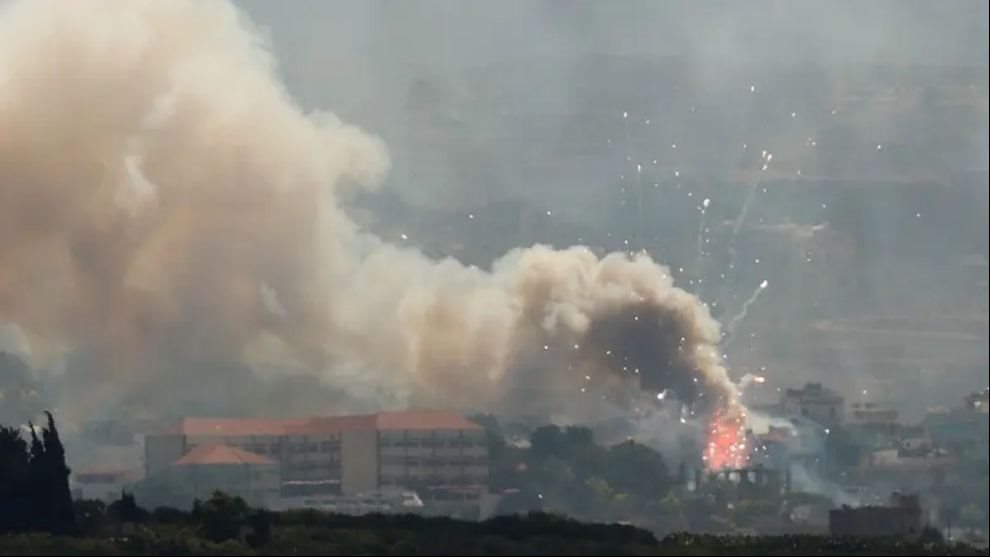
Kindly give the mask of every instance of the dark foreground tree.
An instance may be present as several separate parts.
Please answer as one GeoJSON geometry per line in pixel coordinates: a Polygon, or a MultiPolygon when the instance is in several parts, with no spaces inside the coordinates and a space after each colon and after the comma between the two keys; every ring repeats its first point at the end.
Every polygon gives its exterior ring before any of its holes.
{"type": "Polygon", "coordinates": [[[27,530],[30,523],[28,514],[23,511],[31,505],[30,462],[27,444],[17,429],[0,425],[0,533],[15,532],[27,530]]]}
{"type": "Polygon", "coordinates": [[[26,443],[18,430],[0,426],[0,532],[35,530],[59,534],[66,534],[74,532],[74,514],[68,480],[70,471],[65,461],[65,452],[52,415],[47,412],[47,425],[40,429],[40,438],[37,429],[30,423],[31,446],[26,443]]]}
{"type": "Polygon", "coordinates": [[[194,500],[192,515],[194,519],[200,526],[203,537],[214,542],[221,542],[229,540],[240,540],[248,523],[250,509],[244,500],[240,497],[228,495],[218,491],[205,501],[194,500]]]}

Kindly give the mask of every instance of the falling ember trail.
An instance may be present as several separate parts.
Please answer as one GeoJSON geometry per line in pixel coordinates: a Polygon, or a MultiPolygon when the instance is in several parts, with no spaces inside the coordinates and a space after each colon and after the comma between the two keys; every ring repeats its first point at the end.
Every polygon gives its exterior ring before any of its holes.
{"type": "Polygon", "coordinates": [[[757,300],[762,292],[768,287],[768,280],[763,280],[761,283],[750,297],[743,305],[739,313],[730,320],[726,328],[726,333],[727,341],[731,340],[734,336],[734,334],[745,318],[750,308],[757,300]]]}
{"type": "Polygon", "coordinates": [[[730,256],[729,269],[734,271],[738,258],[738,251],[736,247],[737,238],[744,224],[751,206],[755,197],[756,191],[759,185],[759,181],[754,181],[745,198],[739,214],[733,225],[732,233],[729,240],[728,249],[730,256]]]}
{"type": "MultiPolygon", "coordinates": [[[[754,180],[745,198],[739,214],[733,226],[732,233],[729,240],[728,249],[730,256],[729,269],[734,271],[738,258],[738,251],[736,247],[737,238],[744,224],[749,212],[761,180],[754,180]]],[[[773,159],[773,155],[765,150],[761,154],[761,160],[763,164],[761,171],[765,172],[773,159]]]]}
{"type": "Polygon", "coordinates": [[[697,237],[697,253],[699,258],[704,257],[704,246],[705,232],[706,216],[707,210],[710,204],[710,198],[705,198],[699,210],[700,211],[699,226],[697,237]]]}
{"type": "Polygon", "coordinates": [[[636,243],[636,249],[644,249],[643,228],[643,193],[642,170],[642,164],[636,164],[637,176],[637,191],[638,199],[637,204],[636,243]]]}
{"type": "Polygon", "coordinates": [[[708,433],[708,441],[704,457],[705,464],[708,470],[717,471],[729,468],[742,468],[746,466],[748,459],[748,452],[744,427],[745,421],[745,413],[740,417],[733,417],[720,411],[714,414],[708,433]]]}
{"type": "Polygon", "coordinates": [[[707,240],[706,215],[710,204],[710,198],[705,198],[700,208],[699,224],[697,236],[697,244],[695,268],[695,272],[697,275],[697,280],[696,295],[701,299],[702,293],[704,274],[705,244],[707,240]]]}

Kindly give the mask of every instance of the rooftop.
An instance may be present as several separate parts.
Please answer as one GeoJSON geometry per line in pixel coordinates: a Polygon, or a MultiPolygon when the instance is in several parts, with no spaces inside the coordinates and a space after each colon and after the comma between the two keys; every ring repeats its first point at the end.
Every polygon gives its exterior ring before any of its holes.
{"type": "Polygon", "coordinates": [[[185,418],[175,426],[164,431],[163,434],[199,436],[262,436],[313,435],[364,430],[397,431],[408,430],[479,430],[483,428],[456,413],[441,411],[403,411],[363,415],[339,416],[318,416],[288,419],[232,418],[185,418]]]}
{"type": "Polygon", "coordinates": [[[231,436],[254,435],[286,435],[289,428],[302,426],[307,419],[269,419],[247,418],[184,418],[175,426],[164,431],[165,434],[206,436],[211,435],[227,435],[231,436]]]}
{"type": "Polygon", "coordinates": [[[815,399],[823,401],[828,401],[838,403],[842,402],[842,397],[835,392],[825,387],[820,383],[807,383],[800,389],[786,389],[786,396],[790,398],[799,398],[805,400],[810,400],[815,399]]]}
{"type": "Polygon", "coordinates": [[[274,462],[266,457],[227,445],[204,445],[195,448],[174,463],[178,466],[220,464],[273,464],[274,462]]]}
{"type": "Polygon", "coordinates": [[[479,430],[483,429],[480,425],[468,420],[461,415],[442,411],[404,411],[396,412],[380,413],[376,415],[376,424],[378,430],[479,430]]]}

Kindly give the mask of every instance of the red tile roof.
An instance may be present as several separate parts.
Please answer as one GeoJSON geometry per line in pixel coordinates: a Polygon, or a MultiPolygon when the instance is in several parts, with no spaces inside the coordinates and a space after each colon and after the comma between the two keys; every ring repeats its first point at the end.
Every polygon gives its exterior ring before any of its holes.
{"type": "Polygon", "coordinates": [[[274,464],[274,462],[266,457],[237,448],[225,445],[203,445],[195,448],[175,462],[176,466],[222,464],[274,464]]]}
{"type": "Polygon", "coordinates": [[[315,435],[365,430],[481,430],[480,426],[455,413],[440,411],[402,411],[363,415],[300,418],[292,419],[226,418],[185,418],[178,425],[163,432],[163,434],[195,436],[272,436],[295,435],[315,435]]]}
{"type": "Polygon", "coordinates": [[[340,416],[330,417],[312,417],[297,426],[288,429],[288,434],[295,435],[313,435],[342,433],[348,431],[374,430],[376,426],[375,414],[367,415],[340,416]]]}
{"type": "Polygon", "coordinates": [[[308,419],[270,419],[248,418],[185,418],[179,424],[177,430],[168,431],[193,436],[273,436],[286,435],[289,428],[302,426],[308,419]]]}

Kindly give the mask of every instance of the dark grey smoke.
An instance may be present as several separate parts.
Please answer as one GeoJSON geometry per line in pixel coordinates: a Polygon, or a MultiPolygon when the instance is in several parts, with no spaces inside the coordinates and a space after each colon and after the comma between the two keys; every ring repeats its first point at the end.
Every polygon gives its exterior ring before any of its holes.
{"type": "Polygon", "coordinates": [[[734,395],[724,383],[711,382],[698,366],[696,354],[699,350],[713,350],[707,338],[698,338],[698,325],[691,322],[694,316],[682,313],[673,308],[643,302],[625,305],[596,316],[580,341],[581,357],[596,361],[599,365],[626,380],[634,382],[651,394],[666,392],[671,397],[706,412],[719,407],[734,395]]]}

